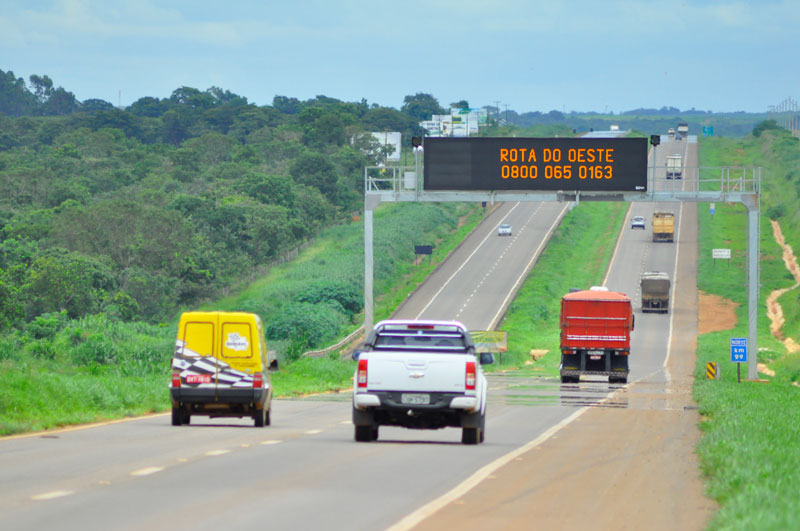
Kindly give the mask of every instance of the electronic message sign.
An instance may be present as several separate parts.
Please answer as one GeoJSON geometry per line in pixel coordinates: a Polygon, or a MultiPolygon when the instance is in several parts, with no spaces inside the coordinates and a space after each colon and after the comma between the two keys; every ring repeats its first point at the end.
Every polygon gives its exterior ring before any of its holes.
{"type": "Polygon", "coordinates": [[[424,190],[429,191],[446,190],[469,191],[573,191],[577,190],[618,192],[623,191],[647,191],[647,138],[484,138],[424,138],[424,190]]]}

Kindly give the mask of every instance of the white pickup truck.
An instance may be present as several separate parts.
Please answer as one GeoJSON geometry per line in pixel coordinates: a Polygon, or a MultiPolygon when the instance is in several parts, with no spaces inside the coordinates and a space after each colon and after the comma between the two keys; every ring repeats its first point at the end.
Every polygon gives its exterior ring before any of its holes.
{"type": "Polygon", "coordinates": [[[481,365],[494,362],[491,353],[477,355],[472,338],[464,325],[456,321],[385,320],[378,323],[363,346],[352,354],[358,365],[354,376],[353,415],[356,442],[377,441],[379,425],[399,426],[414,429],[438,429],[446,427],[462,427],[462,444],[476,444],[484,440],[487,384],[481,365]]]}

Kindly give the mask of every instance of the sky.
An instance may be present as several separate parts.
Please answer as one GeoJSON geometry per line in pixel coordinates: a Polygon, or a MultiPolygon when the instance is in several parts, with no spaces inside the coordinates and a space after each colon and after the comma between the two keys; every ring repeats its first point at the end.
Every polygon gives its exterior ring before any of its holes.
{"type": "Polygon", "coordinates": [[[763,112],[792,96],[797,101],[800,87],[799,41],[800,3],[795,0],[507,0],[337,0],[230,0],[226,2],[201,0],[2,0],[0,7],[0,69],[27,80],[32,74],[46,75],[81,100],[96,98],[126,107],[144,96],[167,98],[175,89],[185,86],[204,90],[216,86],[247,98],[250,103],[269,106],[277,94],[304,100],[323,95],[345,101],[400,108],[406,96],[422,93],[433,95],[443,107],[465,99],[474,109],[488,105],[516,111],[613,112],[668,106],[717,112],[763,112]]]}

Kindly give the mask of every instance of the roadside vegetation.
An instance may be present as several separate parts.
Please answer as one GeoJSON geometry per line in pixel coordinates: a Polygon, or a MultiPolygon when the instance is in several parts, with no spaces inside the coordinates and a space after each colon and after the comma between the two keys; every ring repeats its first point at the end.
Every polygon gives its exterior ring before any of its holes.
{"type": "MultiPolygon", "coordinates": [[[[800,378],[800,353],[789,353],[783,343],[771,336],[766,312],[766,298],[773,290],[790,287],[796,283],[781,259],[782,251],[774,240],[770,219],[779,220],[785,237],[795,250],[800,249],[800,210],[796,207],[800,188],[800,143],[786,131],[769,122],[764,122],[755,128],[752,135],[739,139],[707,138],[700,141],[700,162],[706,166],[760,166],[764,167],[761,212],[761,281],[758,320],[758,360],[766,365],[775,375],[759,374],[769,382],[737,382],[736,365],[730,362],[730,337],[747,337],[746,250],[746,209],[739,205],[716,204],[716,213],[711,217],[708,205],[701,205],[699,212],[700,226],[698,288],[704,292],[722,296],[737,303],[737,322],[734,329],[704,334],[698,338],[698,363],[695,373],[694,394],[700,408],[703,436],[698,448],[702,469],[708,480],[708,494],[720,504],[720,510],[710,525],[710,529],[795,529],[800,527],[800,503],[794,493],[794,485],[800,484],[800,389],[794,385],[800,378]],[[710,250],[722,247],[732,249],[730,264],[720,261],[713,263],[710,250]],[[719,362],[722,378],[716,381],[705,379],[705,362],[719,362]]],[[[784,336],[800,340],[800,301],[797,290],[791,290],[779,299],[786,321],[782,329],[784,336]]],[[[742,375],[746,379],[747,369],[744,365],[742,375]]]]}
{"type": "MultiPolygon", "coordinates": [[[[176,336],[177,318],[167,324],[123,323],[101,314],[72,319],[64,311],[39,316],[26,326],[0,336],[0,378],[3,394],[0,403],[0,435],[92,421],[163,411],[169,408],[168,385],[170,362],[176,336]]],[[[356,329],[363,319],[363,224],[350,223],[321,231],[315,242],[295,260],[274,268],[268,275],[245,290],[218,303],[206,303],[205,309],[252,311],[268,317],[267,323],[285,323],[276,314],[286,313],[294,320],[284,339],[268,340],[268,348],[277,349],[282,368],[271,376],[276,396],[288,396],[350,387],[354,362],[340,360],[338,352],[321,358],[299,358],[309,348],[328,344],[356,329]]],[[[380,207],[375,216],[376,315],[386,317],[397,304],[427,276],[483,217],[483,209],[477,204],[399,204],[380,207]],[[431,261],[425,260],[414,266],[413,242],[433,243],[435,250],[431,261]]]]}

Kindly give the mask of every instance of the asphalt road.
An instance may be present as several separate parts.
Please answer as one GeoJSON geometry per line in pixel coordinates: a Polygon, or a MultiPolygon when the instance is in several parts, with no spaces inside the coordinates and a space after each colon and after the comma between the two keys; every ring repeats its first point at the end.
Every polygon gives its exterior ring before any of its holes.
{"type": "MultiPolygon", "coordinates": [[[[491,375],[486,443],[475,446],[460,445],[460,430],[417,431],[383,427],[378,442],[365,444],[354,443],[348,392],[273,403],[273,426],[256,430],[249,420],[193,418],[191,426],[173,427],[165,414],[122,422],[0,440],[0,529],[30,529],[51,526],[61,529],[238,528],[260,525],[278,529],[384,529],[400,522],[400,528],[424,521],[417,511],[483,470],[487,470],[538,440],[543,442],[587,406],[624,410],[653,408],[652,402],[620,397],[626,389],[600,381],[565,387],[553,380],[519,378],[512,375],[491,375]]],[[[473,329],[488,329],[502,314],[502,305],[542,244],[542,239],[565,208],[564,204],[517,203],[500,205],[424,286],[404,303],[398,314],[407,317],[457,318],[473,329]],[[513,225],[513,237],[497,237],[496,226],[503,221],[513,225]]],[[[646,270],[674,271],[676,244],[650,243],[648,231],[633,231],[626,224],[607,285],[635,296],[639,272],[646,270]]],[[[637,314],[631,381],[650,379],[655,389],[665,389],[670,377],[663,371],[670,341],[669,316],[637,314]]],[[[644,214],[650,221],[652,209],[668,205],[634,204],[631,214],[644,214]]]]}

